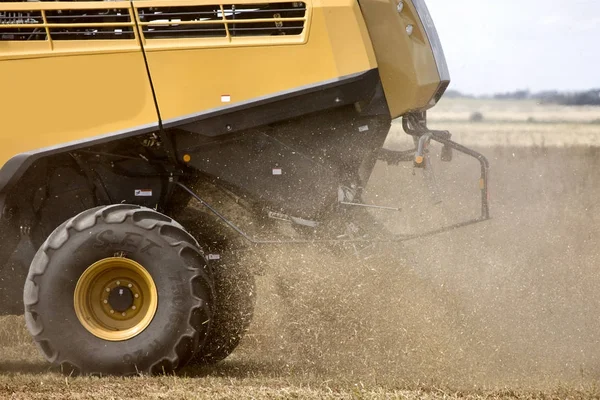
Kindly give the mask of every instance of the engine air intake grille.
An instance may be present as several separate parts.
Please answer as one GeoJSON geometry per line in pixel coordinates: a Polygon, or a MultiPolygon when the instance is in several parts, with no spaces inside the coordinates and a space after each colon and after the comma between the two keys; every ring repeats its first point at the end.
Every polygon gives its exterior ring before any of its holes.
{"type": "Polygon", "coordinates": [[[137,9],[144,37],[148,39],[219,37],[264,36],[293,35],[301,35],[304,29],[306,20],[306,4],[302,2],[289,2],[285,3],[271,3],[232,5],[213,5],[174,7],[147,7],[137,9]]]}
{"type": "Polygon", "coordinates": [[[306,5],[302,2],[295,2],[291,3],[251,4],[226,6],[224,10],[225,15],[228,25],[228,29],[231,36],[261,36],[284,35],[300,35],[304,27],[304,19],[306,12],[306,5]]]}
{"type": "Polygon", "coordinates": [[[167,7],[151,7],[138,9],[138,13],[143,34],[147,39],[201,37],[226,37],[226,28],[221,16],[221,11],[219,6],[212,6],[167,7]]]}
{"type": "Polygon", "coordinates": [[[109,9],[69,8],[71,9],[48,9],[20,11],[0,11],[0,41],[45,41],[49,39],[53,41],[134,39],[133,23],[128,9],[109,9]]]}
{"type": "MultiPolygon", "coordinates": [[[[60,1],[25,2],[3,3],[5,7],[0,6],[0,41],[46,41],[52,49],[53,42],[89,40],[135,40],[137,31],[134,18],[138,18],[142,39],[216,38],[222,38],[232,43],[237,38],[288,37],[287,43],[303,40],[301,36],[305,31],[309,12],[306,3],[298,2],[196,5],[174,6],[169,3],[149,6],[143,2],[135,2],[133,9],[123,5],[124,2],[100,1],[96,2],[60,1]]],[[[246,40],[236,43],[251,43],[246,40]]]]}
{"type": "Polygon", "coordinates": [[[41,11],[28,10],[26,11],[0,11],[0,40],[4,41],[9,40],[17,41],[36,40],[46,40],[46,31],[44,25],[43,17],[41,11]]]}
{"type": "Polygon", "coordinates": [[[86,40],[133,39],[134,35],[129,10],[125,9],[92,9],[88,10],[49,10],[45,11],[47,22],[50,28],[50,33],[53,40],[86,40]]]}

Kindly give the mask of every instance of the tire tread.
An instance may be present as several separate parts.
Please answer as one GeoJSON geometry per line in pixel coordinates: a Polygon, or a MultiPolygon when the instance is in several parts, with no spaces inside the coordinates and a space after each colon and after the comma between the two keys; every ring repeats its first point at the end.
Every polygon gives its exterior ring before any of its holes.
{"type": "MultiPolygon", "coordinates": [[[[149,231],[157,229],[159,234],[173,247],[181,247],[179,254],[189,249],[198,255],[201,261],[196,269],[187,260],[183,260],[188,270],[195,270],[196,274],[191,278],[190,282],[199,277],[208,282],[214,299],[214,289],[211,275],[207,271],[207,264],[196,240],[178,223],[172,219],[156,211],[137,205],[118,205],[100,206],[85,211],[70,219],[58,227],[47,239],[33,259],[27,278],[24,291],[25,314],[26,324],[38,347],[50,362],[59,366],[64,373],[79,373],[83,369],[71,360],[61,360],[58,351],[52,350],[52,354],[48,354],[48,350],[52,348],[50,340],[44,337],[44,328],[40,318],[36,318],[35,306],[39,303],[39,288],[35,280],[46,273],[53,252],[60,249],[69,239],[72,232],[82,232],[93,227],[100,221],[109,224],[121,224],[129,219],[137,226],[149,231]],[[163,235],[163,230],[169,233],[163,235]]],[[[187,327],[166,357],[162,358],[140,373],[172,372],[186,363],[193,357],[195,349],[189,354],[184,354],[186,346],[180,344],[185,340],[196,342],[204,337],[199,339],[200,333],[204,331],[203,326],[194,326],[193,314],[197,308],[204,308],[210,317],[210,305],[202,300],[198,307],[192,308],[187,319],[187,327]]],[[[193,293],[195,299],[202,299],[202,295],[198,293],[193,293]]]]}

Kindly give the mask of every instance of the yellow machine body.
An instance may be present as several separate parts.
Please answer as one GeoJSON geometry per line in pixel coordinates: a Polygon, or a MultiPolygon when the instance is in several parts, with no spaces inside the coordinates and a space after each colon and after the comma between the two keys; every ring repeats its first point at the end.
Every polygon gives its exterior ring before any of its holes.
{"type": "MultiPolygon", "coordinates": [[[[231,35],[233,23],[227,14],[233,3],[219,3],[224,31],[224,37],[181,37],[157,38],[147,33],[155,27],[175,24],[201,26],[202,21],[144,21],[139,15],[148,8],[199,7],[215,4],[209,0],[138,0],[109,2],[91,1],[63,2],[0,2],[0,74],[3,78],[3,95],[0,99],[0,108],[3,124],[0,134],[0,166],[15,156],[80,145],[96,140],[155,130],[162,124],[168,125],[197,114],[220,110],[336,80],[378,68],[392,118],[410,111],[430,107],[441,80],[424,27],[411,1],[404,1],[404,10],[398,13],[396,0],[337,0],[306,0],[300,4],[305,11],[302,17],[286,18],[274,12],[272,17],[245,21],[249,24],[264,23],[277,25],[291,21],[301,25],[301,33],[290,35],[235,37],[231,35]],[[55,16],[63,10],[83,14],[87,11],[110,10],[120,16],[116,21],[98,21],[82,23],[56,22],[55,16]],[[96,29],[113,32],[112,39],[102,39],[101,35],[83,40],[61,34],[66,29],[85,31],[96,29]],[[10,40],[16,29],[34,32],[25,40],[10,40]],[[127,33],[127,37],[115,37],[114,32],[127,33]],[[408,24],[414,29],[410,36],[406,32],[408,24]]],[[[261,4],[254,0],[236,0],[237,7],[261,4]]],[[[234,20],[238,27],[245,22],[234,20]]]]}

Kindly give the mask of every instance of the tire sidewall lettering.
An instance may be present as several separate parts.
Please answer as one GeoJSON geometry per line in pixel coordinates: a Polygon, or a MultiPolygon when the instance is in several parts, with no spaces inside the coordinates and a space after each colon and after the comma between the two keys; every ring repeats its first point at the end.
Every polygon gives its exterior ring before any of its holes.
{"type": "Polygon", "coordinates": [[[95,235],[95,239],[93,247],[97,249],[103,250],[124,251],[130,253],[138,253],[150,255],[155,255],[163,249],[163,246],[147,237],[146,236],[136,232],[127,231],[123,233],[117,233],[112,229],[104,229],[95,235]]]}

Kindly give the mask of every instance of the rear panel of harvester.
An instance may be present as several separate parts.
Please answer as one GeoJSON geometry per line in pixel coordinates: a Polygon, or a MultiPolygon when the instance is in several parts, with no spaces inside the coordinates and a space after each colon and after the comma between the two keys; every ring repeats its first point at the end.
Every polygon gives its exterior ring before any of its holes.
{"type": "Polygon", "coordinates": [[[250,102],[376,68],[376,63],[366,27],[362,21],[358,4],[352,0],[290,2],[259,4],[254,0],[239,1],[234,4],[209,5],[205,2],[179,2],[163,1],[135,2],[136,12],[140,17],[149,69],[154,86],[161,116],[165,124],[192,118],[197,114],[237,104],[250,102]],[[158,25],[164,17],[182,22],[176,26],[158,25]],[[205,19],[197,21],[198,15],[206,15],[205,19]]]}
{"type": "Polygon", "coordinates": [[[374,68],[376,63],[365,26],[361,21],[358,5],[350,1],[268,3],[272,11],[255,12],[266,4],[241,0],[234,3],[216,3],[209,1],[162,1],[113,2],[13,2],[0,4],[0,74],[3,78],[3,94],[0,105],[3,121],[0,151],[1,165],[17,154],[102,136],[158,126],[159,114],[165,123],[181,120],[211,110],[224,108],[374,68]],[[147,69],[142,49],[146,51],[147,69]],[[156,94],[157,110],[152,89],[156,94]]]}
{"type": "Polygon", "coordinates": [[[380,146],[390,126],[384,122],[378,130],[368,121],[356,119],[355,104],[367,102],[374,96],[379,81],[376,58],[359,5],[355,0],[328,0],[260,3],[255,0],[237,0],[233,2],[152,0],[127,2],[0,2],[0,75],[6,77],[0,107],[3,118],[0,152],[0,164],[20,154],[45,155],[162,130],[172,142],[176,161],[219,180],[279,209],[309,215],[335,201],[339,184],[359,183],[359,169],[369,172],[362,159],[368,153],[373,164],[373,150],[380,146]],[[325,112],[338,108],[331,118],[325,112]]]}
{"type": "Polygon", "coordinates": [[[236,0],[225,2],[186,0],[142,0],[138,1],[0,2],[0,71],[5,95],[0,98],[3,127],[0,134],[0,188],[41,157],[152,133],[158,133],[173,162],[191,171],[200,172],[287,213],[313,217],[336,202],[339,186],[365,186],[389,128],[391,119],[412,109],[428,108],[440,84],[428,39],[413,5],[408,1],[405,12],[397,14],[395,0],[330,0],[278,1],[236,0]],[[407,35],[404,31],[405,24],[415,25],[415,34],[407,35]]]}

